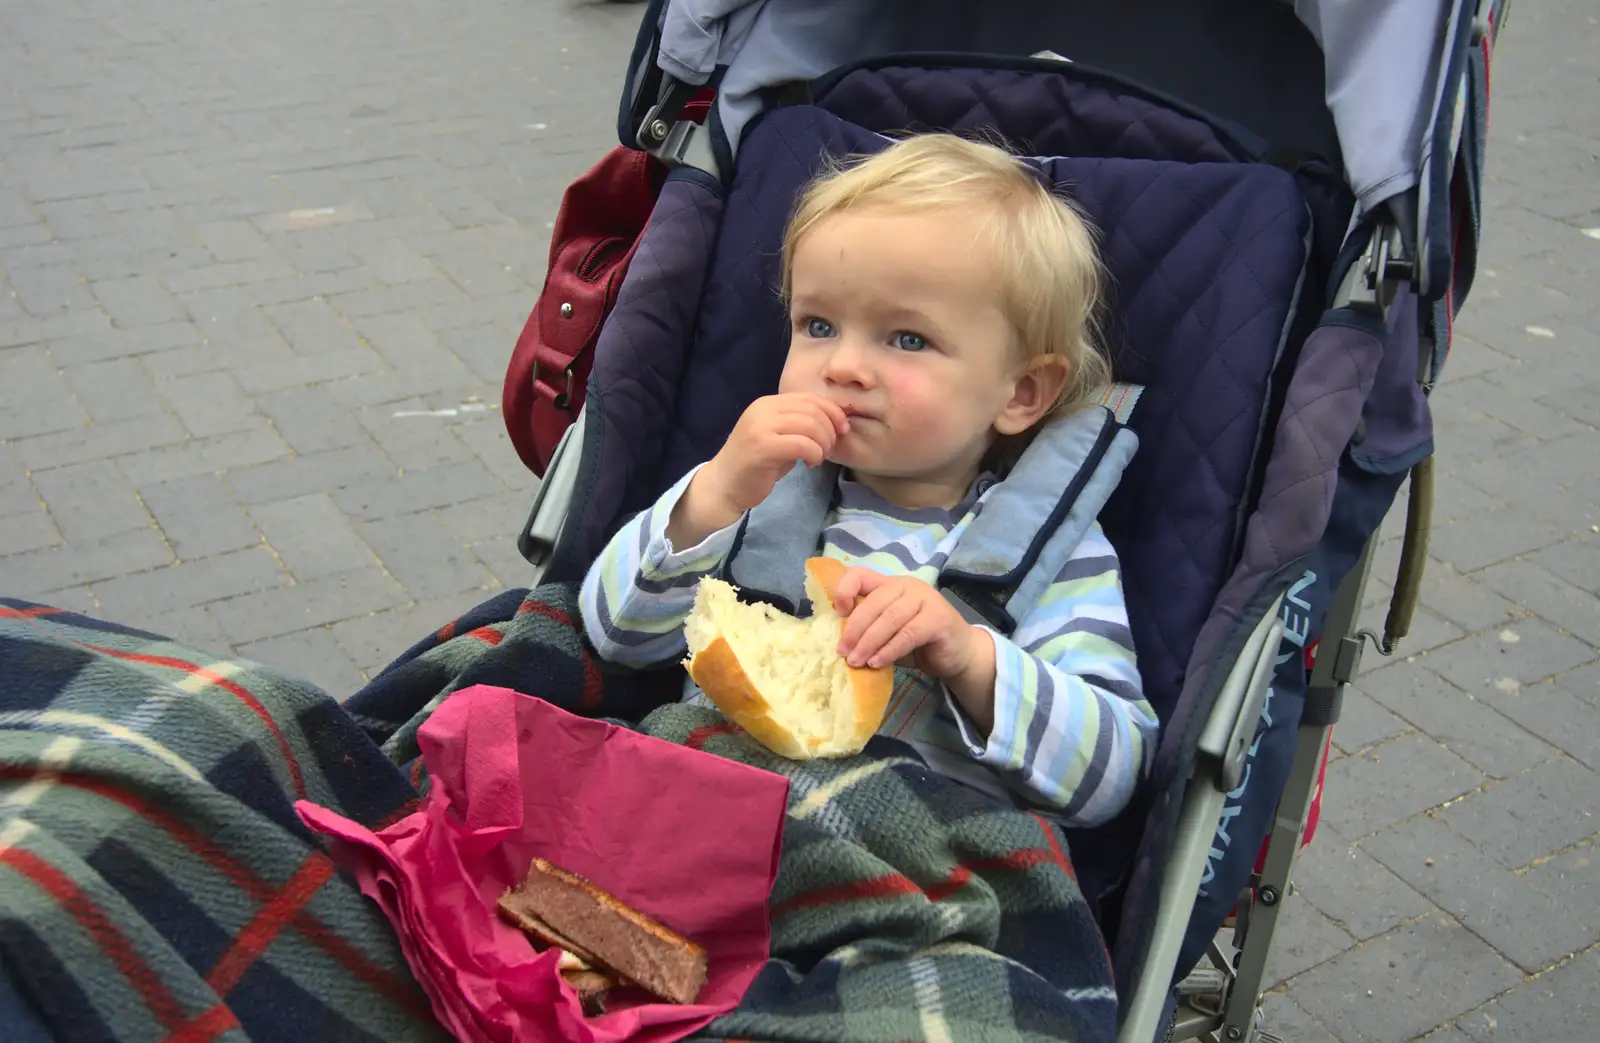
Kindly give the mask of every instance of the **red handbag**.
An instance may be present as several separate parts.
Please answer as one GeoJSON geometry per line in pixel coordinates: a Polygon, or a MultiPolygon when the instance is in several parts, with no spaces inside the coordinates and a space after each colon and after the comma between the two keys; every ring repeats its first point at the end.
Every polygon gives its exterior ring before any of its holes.
{"type": "Polygon", "coordinates": [[[558,441],[580,411],[599,330],[614,304],[640,236],[653,208],[664,172],[660,164],[645,153],[618,147],[567,188],[554,227],[545,283],[513,351],[503,389],[502,408],[510,439],[524,463],[542,477],[558,441]]]}
{"type": "MultiPolygon", "coordinates": [[[[617,146],[567,188],[555,222],[545,283],[511,355],[502,395],[504,421],[517,454],[529,468],[542,477],[560,438],[582,409],[596,340],[610,312],[667,174],[664,165],[646,153],[617,146]]],[[[685,119],[702,120],[710,99],[697,99],[684,110],[685,119]]]]}

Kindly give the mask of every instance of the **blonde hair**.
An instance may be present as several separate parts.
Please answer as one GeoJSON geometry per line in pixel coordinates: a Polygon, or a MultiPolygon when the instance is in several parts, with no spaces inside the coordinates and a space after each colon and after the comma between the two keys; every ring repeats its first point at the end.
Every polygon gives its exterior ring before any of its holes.
{"type": "Polygon", "coordinates": [[[1027,163],[1001,147],[942,133],[911,136],[874,155],[830,163],[804,190],[784,235],[781,291],[788,300],[796,246],[806,234],[827,217],[850,210],[913,212],[964,207],[987,216],[982,228],[992,247],[1006,297],[1004,308],[1028,359],[1059,355],[1069,364],[1068,378],[1058,398],[1041,420],[1074,409],[1111,381],[1111,366],[1099,343],[1097,316],[1102,306],[1105,278],[1094,233],[1074,204],[1052,192],[1027,163]]]}

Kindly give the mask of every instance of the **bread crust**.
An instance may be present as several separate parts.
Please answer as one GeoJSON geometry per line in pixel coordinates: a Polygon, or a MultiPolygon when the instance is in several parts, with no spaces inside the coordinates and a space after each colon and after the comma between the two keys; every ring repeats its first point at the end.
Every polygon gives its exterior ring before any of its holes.
{"type": "MultiPolygon", "coordinates": [[[[831,741],[801,739],[773,717],[771,705],[750,680],[729,643],[719,635],[692,658],[688,665],[690,676],[725,716],[776,754],[794,760],[849,756],[859,752],[882,724],[893,689],[893,668],[849,668],[852,717],[853,724],[848,734],[833,736],[831,741]]],[[[831,599],[847,567],[835,559],[814,557],[806,561],[806,587],[815,614],[837,618],[831,599]]]]}

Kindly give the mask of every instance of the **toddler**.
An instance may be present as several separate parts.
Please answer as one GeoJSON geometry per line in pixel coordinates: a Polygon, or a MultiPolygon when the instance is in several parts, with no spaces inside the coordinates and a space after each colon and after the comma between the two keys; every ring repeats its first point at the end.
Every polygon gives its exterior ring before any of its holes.
{"type": "MultiPolygon", "coordinates": [[[[777,394],[752,402],[717,455],[688,474],[616,534],[584,579],[582,605],[587,636],[603,658],[639,667],[665,665],[686,655],[683,627],[699,581],[736,552],[742,523],[788,473],[802,466],[837,471],[833,500],[812,549],[850,565],[838,587],[836,608],[845,619],[840,650],[854,666],[910,665],[930,690],[914,720],[895,726],[936,770],[1074,825],[1104,823],[1127,804],[1153,753],[1158,721],[1142,695],[1115,552],[1096,524],[1091,526],[1054,581],[1017,619],[1010,637],[968,622],[935,586],[951,552],[1036,430],[1081,408],[1109,379],[1109,365],[1095,343],[1093,323],[1102,277],[1093,235],[1071,205],[1051,193],[1020,160],[1000,148],[943,134],[910,137],[865,160],[834,166],[807,187],[786,231],[781,284],[790,315],[791,341],[777,394]]],[[[706,699],[690,681],[685,699],[706,699]]]]}

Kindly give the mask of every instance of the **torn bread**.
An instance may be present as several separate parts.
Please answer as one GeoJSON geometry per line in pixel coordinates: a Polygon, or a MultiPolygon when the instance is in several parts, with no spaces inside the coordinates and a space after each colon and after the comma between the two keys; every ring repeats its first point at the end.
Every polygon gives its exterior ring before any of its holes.
{"type": "Polygon", "coordinates": [[[805,619],[793,618],[768,605],[740,603],[734,586],[711,577],[702,579],[684,632],[690,655],[685,664],[693,680],[724,715],[776,754],[794,760],[849,756],[859,752],[881,725],[893,690],[893,668],[854,668],[837,652],[843,623],[833,607],[832,595],[846,567],[836,560],[814,556],[806,562],[806,588],[813,614],[805,619]]]}

